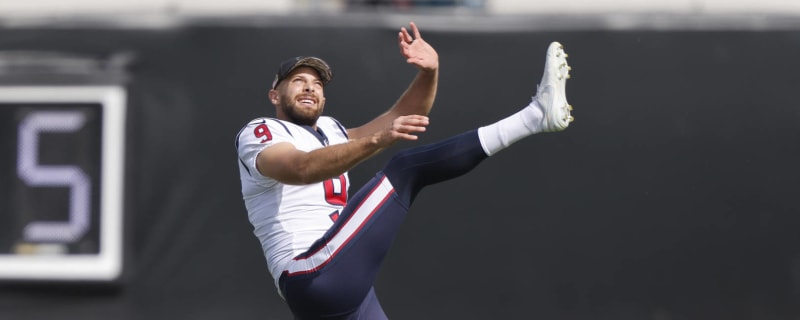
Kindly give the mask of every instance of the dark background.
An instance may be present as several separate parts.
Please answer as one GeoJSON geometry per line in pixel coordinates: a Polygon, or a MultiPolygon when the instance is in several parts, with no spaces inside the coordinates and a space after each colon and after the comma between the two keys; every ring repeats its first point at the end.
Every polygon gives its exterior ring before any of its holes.
{"type": "MultiPolygon", "coordinates": [[[[533,136],[491,158],[467,176],[430,187],[419,196],[387,259],[375,287],[386,311],[392,319],[793,319],[800,317],[800,205],[796,199],[800,189],[800,110],[795,97],[800,87],[800,33],[793,31],[640,31],[602,30],[481,32],[430,30],[420,23],[425,39],[436,47],[442,60],[439,93],[429,129],[420,142],[399,144],[350,172],[354,188],[365,182],[396,150],[436,140],[504,118],[528,103],[541,76],[545,50],[551,40],[564,43],[573,69],[567,92],[576,120],[566,132],[533,136]]],[[[317,55],[331,63],[335,77],[326,89],[326,113],[351,126],[363,124],[392,104],[416,73],[397,52],[396,27],[318,26],[307,27],[193,25],[168,28],[0,28],[0,49],[57,52],[104,58],[123,51],[135,57],[129,66],[125,198],[126,257],[124,278],[111,287],[74,284],[0,284],[0,319],[287,319],[291,317],[276,292],[241,199],[234,139],[240,128],[254,117],[275,115],[266,95],[279,61],[295,55],[317,55]]]]}

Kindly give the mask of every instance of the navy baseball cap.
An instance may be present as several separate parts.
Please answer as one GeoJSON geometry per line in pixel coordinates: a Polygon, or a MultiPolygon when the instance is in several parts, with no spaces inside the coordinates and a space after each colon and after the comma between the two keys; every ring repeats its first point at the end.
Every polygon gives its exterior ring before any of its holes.
{"type": "Polygon", "coordinates": [[[281,63],[275,77],[272,86],[274,90],[280,81],[284,80],[292,71],[299,67],[304,66],[311,67],[317,71],[324,86],[331,80],[332,76],[331,70],[328,64],[320,58],[307,56],[300,56],[291,58],[281,63]]]}

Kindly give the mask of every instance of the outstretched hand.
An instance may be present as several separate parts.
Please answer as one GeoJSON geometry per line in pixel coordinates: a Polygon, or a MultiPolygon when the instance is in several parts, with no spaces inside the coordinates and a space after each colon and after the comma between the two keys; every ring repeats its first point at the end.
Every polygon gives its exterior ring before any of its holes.
{"type": "Polygon", "coordinates": [[[401,53],[407,60],[407,63],[412,64],[424,71],[434,71],[438,69],[439,65],[438,54],[433,47],[426,42],[422,37],[417,26],[416,26],[414,22],[410,22],[410,26],[413,37],[404,26],[403,26],[398,34],[398,40],[401,53]]]}
{"type": "Polygon", "coordinates": [[[417,115],[408,115],[404,116],[401,116],[395,119],[388,128],[376,133],[375,136],[379,145],[388,146],[400,140],[409,140],[413,141],[418,139],[417,133],[421,133],[426,131],[426,128],[429,123],[429,119],[427,116],[417,115]]]}

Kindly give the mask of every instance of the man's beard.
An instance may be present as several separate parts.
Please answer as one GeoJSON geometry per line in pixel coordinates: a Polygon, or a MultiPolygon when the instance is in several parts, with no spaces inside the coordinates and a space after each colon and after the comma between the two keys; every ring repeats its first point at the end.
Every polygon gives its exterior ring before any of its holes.
{"type": "Polygon", "coordinates": [[[283,112],[288,118],[288,120],[293,123],[301,125],[314,126],[321,114],[323,109],[321,103],[316,111],[308,111],[305,109],[298,108],[295,101],[287,99],[283,101],[291,101],[290,103],[286,103],[282,104],[281,108],[283,112]]]}

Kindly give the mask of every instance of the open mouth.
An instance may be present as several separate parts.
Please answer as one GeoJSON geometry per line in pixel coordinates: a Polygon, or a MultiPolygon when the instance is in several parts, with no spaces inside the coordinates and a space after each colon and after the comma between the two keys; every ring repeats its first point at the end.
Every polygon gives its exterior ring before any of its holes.
{"type": "Polygon", "coordinates": [[[316,99],[312,97],[304,96],[305,97],[301,97],[297,100],[299,104],[306,105],[311,106],[309,105],[314,105],[317,103],[316,99]]]}

